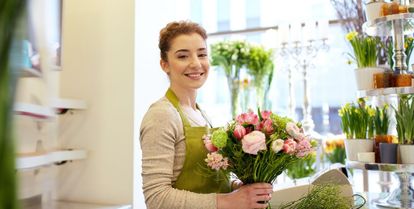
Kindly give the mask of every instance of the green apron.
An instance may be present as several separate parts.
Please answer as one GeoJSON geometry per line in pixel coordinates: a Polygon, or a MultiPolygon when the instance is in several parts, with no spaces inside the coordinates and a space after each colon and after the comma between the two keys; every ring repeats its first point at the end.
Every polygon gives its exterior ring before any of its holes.
{"type": "Polygon", "coordinates": [[[229,182],[229,178],[219,178],[215,172],[207,172],[210,170],[207,166],[205,161],[208,152],[204,145],[204,143],[202,139],[203,135],[207,133],[207,127],[192,127],[186,117],[183,113],[178,99],[172,90],[170,88],[166,94],[166,98],[172,103],[179,113],[183,123],[186,148],[185,159],[183,167],[176,182],[174,183],[173,187],[178,189],[185,190],[197,193],[226,193],[231,191],[229,182]]]}

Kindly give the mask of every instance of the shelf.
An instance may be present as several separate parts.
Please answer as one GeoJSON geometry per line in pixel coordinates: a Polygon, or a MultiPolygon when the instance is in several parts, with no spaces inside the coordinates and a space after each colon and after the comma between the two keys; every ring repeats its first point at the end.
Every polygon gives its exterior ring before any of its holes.
{"type": "Polygon", "coordinates": [[[16,163],[16,168],[19,169],[31,169],[44,166],[50,165],[54,163],[60,163],[65,161],[74,160],[78,160],[85,159],[87,156],[87,152],[84,150],[61,150],[59,151],[55,151],[47,153],[35,153],[18,155],[16,163]]]}
{"type": "Polygon", "coordinates": [[[54,117],[54,115],[50,108],[39,105],[24,103],[15,103],[14,108],[15,113],[19,115],[23,115],[36,118],[37,119],[49,119],[53,117],[54,117]]]}
{"type": "Polygon", "coordinates": [[[21,75],[19,76],[24,77],[42,77],[42,73],[38,70],[31,68],[23,68],[21,71],[21,75]]]}
{"type": "Polygon", "coordinates": [[[347,159],[346,164],[346,168],[351,168],[365,170],[377,171],[396,172],[401,172],[399,173],[405,172],[414,173],[414,164],[394,164],[374,163],[366,163],[355,161],[348,161],[347,159]]]}
{"type": "Polygon", "coordinates": [[[365,22],[363,25],[363,29],[368,35],[373,36],[392,36],[393,34],[392,26],[392,22],[396,20],[400,20],[402,22],[404,34],[412,34],[414,31],[414,14],[412,13],[406,13],[402,14],[399,14],[389,15],[375,19],[371,21],[365,22]]]}
{"type": "Polygon", "coordinates": [[[68,202],[62,201],[58,201],[51,204],[54,206],[50,208],[61,209],[75,209],[73,208],[80,209],[132,209],[132,206],[130,205],[106,205],[96,204],[82,203],[68,202]]]}
{"type": "Polygon", "coordinates": [[[59,110],[62,109],[86,109],[87,107],[86,102],[81,100],[69,99],[64,99],[58,98],[60,99],[54,99],[51,101],[52,105],[52,107],[59,110]]]}
{"type": "Polygon", "coordinates": [[[384,88],[368,90],[363,90],[357,91],[357,97],[359,98],[373,96],[389,95],[408,94],[414,94],[414,87],[392,87],[388,88],[384,88]]]}

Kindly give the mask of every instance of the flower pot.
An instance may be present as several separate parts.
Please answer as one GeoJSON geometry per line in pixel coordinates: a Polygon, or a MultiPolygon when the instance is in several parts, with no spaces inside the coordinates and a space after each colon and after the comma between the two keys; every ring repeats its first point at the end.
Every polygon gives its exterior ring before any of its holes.
{"type": "Polygon", "coordinates": [[[396,164],[397,162],[397,152],[398,144],[386,143],[381,143],[379,144],[380,154],[380,161],[381,163],[385,163],[396,164]]]}
{"type": "Polygon", "coordinates": [[[345,139],[345,147],[347,159],[351,161],[357,161],[358,159],[358,153],[367,152],[372,152],[374,147],[374,142],[373,140],[365,139],[345,139]]]}
{"type": "Polygon", "coordinates": [[[396,75],[395,76],[395,86],[398,87],[404,87],[411,86],[412,84],[412,75],[410,74],[398,74],[396,75]]]}
{"type": "Polygon", "coordinates": [[[393,76],[392,72],[386,71],[382,73],[376,73],[372,76],[374,76],[374,87],[375,89],[382,88],[392,87],[392,76],[393,76]]]}
{"type": "Polygon", "coordinates": [[[383,73],[385,70],[383,68],[375,67],[369,67],[367,68],[359,68],[354,71],[356,80],[357,89],[360,90],[369,90],[374,89],[374,74],[383,73]]]}
{"type": "Polygon", "coordinates": [[[401,163],[406,164],[414,164],[414,145],[404,145],[400,144],[399,147],[401,162],[401,163]]]}
{"type": "Polygon", "coordinates": [[[373,1],[366,4],[366,15],[367,21],[373,21],[375,19],[380,17],[381,15],[382,5],[385,3],[382,1],[373,1]]]}
{"type": "Polygon", "coordinates": [[[375,142],[374,146],[375,158],[375,162],[379,163],[381,162],[380,157],[380,148],[379,144],[382,143],[392,143],[392,135],[376,135],[374,139],[375,142]]]}

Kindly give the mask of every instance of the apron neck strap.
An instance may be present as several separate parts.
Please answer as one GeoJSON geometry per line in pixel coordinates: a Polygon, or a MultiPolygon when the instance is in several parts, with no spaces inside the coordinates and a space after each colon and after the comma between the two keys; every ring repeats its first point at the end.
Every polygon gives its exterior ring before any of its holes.
{"type": "Polygon", "coordinates": [[[184,127],[189,127],[191,126],[187,118],[184,114],[182,110],[180,105],[179,100],[175,93],[169,88],[166,93],[165,95],[166,97],[173,105],[177,110],[179,113],[183,123],[184,127]]]}

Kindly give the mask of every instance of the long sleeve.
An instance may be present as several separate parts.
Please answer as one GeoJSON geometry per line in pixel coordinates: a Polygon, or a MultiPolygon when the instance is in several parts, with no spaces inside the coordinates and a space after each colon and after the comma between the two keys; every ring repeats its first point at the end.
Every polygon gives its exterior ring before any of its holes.
{"type": "Polygon", "coordinates": [[[185,144],[182,121],[179,114],[169,101],[165,97],[152,105],[146,114],[142,122],[140,133],[140,137],[142,153],[142,167],[143,189],[148,209],[216,209],[216,194],[199,194],[187,191],[179,190],[172,187],[178,176],[183,166],[185,157],[185,144]]]}

